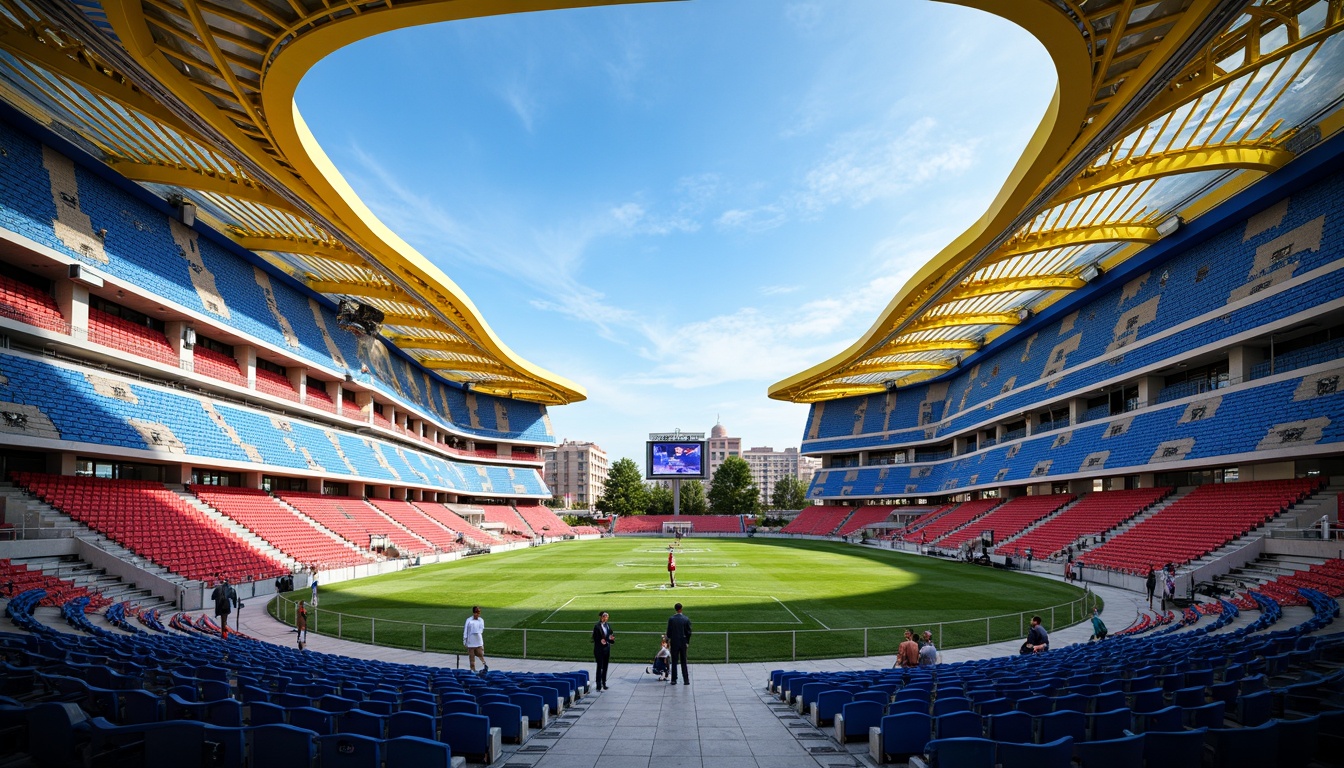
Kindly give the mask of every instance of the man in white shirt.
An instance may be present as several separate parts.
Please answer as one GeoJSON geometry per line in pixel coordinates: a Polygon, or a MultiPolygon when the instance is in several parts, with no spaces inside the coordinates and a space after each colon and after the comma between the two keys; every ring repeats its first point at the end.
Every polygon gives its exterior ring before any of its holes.
{"type": "Polygon", "coordinates": [[[489,668],[485,661],[483,634],[485,627],[481,614],[481,606],[473,606],[471,617],[466,620],[464,627],[463,642],[468,651],[468,657],[471,671],[476,673],[476,660],[479,656],[483,668],[482,673],[488,673],[489,668]]]}

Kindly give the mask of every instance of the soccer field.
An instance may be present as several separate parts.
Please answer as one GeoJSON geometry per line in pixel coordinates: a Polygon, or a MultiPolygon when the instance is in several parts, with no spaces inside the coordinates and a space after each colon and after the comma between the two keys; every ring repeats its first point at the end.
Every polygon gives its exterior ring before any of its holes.
{"type": "MultiPolygon", "coordinates": [[[[701,662],[767,660],[894,653],[904,627],[933,630],[943,649],[1021,637],[1030,614],[1042,613],[1048,625],[1061,626],[1083,620],[1082,590],[1059,582],[955,562],[829,542],[774,539],[686,538],[677,552],[677,588],[669,588],[666,567],[668,538],[610,538],[591,541],[571,541],[415,569],[321,588],[320,610],[310,612],[311,631],[365,642],[446,652],[461,650],[461,625],[475,603],[484,609],[487,655],[564,659],[591,659],[590,632],[599,611],[609,611],[615,634],[614,660],[643,662],[651,658],[674,603],[682,602],[694,625],[691,659],[701,662]]],[[[292,621],[292,610],[280,606],[282,618],[292,621]]]]}

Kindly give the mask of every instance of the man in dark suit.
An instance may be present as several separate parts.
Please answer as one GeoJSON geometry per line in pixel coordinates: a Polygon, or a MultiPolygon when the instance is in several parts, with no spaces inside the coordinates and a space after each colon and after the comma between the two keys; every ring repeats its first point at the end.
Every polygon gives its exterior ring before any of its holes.
{"type": "Polygon", "coordinates": [[[669,618],[666,633],[671,654],[671,684],[675,685],[677,681],[677,667],[679,662],[684,685],[689,685],[689,675],[687,659],[687,651],[692,633],[692,627],[691,620],[683,614],[683,607],[681,603],[676,603],[674,607],[675,613],[669,618]]]}
{"type": "Polygon", "coordinates": [[[595,678],[597,690],[608,690],[607,679],[611,645],[614,641],[614,633],[608,624],[609,614],[604,611],[599,614],[599,622],[594,626],[592,636],[596,666],[595,678]]]}

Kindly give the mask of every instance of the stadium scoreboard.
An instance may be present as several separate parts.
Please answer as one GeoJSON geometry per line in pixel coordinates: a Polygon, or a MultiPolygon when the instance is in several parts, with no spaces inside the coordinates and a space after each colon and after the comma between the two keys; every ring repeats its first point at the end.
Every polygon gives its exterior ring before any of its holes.
{"type": "Polygon", "coordinates": [[[646,478],[664,480],[707,479],[706,443],[704,433],[685,433],[677,430],[669,433],[650,433],[646,445],[646,478]]]}

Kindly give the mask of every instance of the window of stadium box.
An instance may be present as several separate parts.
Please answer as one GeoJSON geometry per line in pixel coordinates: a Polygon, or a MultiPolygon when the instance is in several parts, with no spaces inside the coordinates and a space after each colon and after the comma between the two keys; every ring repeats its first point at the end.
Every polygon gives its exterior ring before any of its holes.
{"type": "Polygon", "coordinates": [[[82,477],[93,477],[106,479],[139,480],[164,482],[164,466],[82,457],[77,457],[74,475],[82,477]]]}
{"type": "Polygon", "coordinates": [[[192,468],[191,483],[197,485],[236,487],[242,486],[242,474],[237,472],[227,472],[201,468],[192,468]]]}

